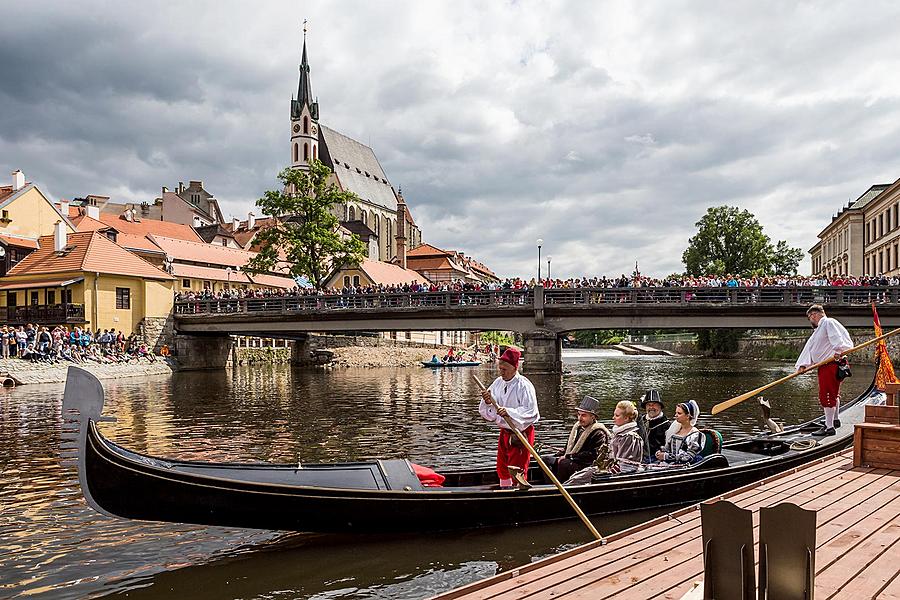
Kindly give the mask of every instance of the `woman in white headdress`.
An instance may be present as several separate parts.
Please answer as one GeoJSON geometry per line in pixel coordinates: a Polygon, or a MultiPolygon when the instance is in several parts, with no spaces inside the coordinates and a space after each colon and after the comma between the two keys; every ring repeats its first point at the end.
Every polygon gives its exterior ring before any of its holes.
{"type": "Polygon", "coordinates": [[[701,431],[695,427],[700,413],[700,408],[696,401],[690,400],[689,402],[679,403],[675,410],[675,419],[666,434],[666,445],[655,454],[657,460],[664,463],[675,464],[689,464],[698,460],[703,449],[705,437],[701,431]]]}

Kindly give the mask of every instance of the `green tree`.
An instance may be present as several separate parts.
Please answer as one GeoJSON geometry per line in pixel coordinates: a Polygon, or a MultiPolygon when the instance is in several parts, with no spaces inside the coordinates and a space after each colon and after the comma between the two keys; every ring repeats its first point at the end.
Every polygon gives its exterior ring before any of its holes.
{"type": "Polygon", "coordinates": [[[728,275],[743,276],[758,275],[795,275],[803,253],[802,249],[789,247],[783,240],[774,245],[754,215],[748,211],[726,206],[710,207],[697,224],[698,233],[690,239],[682,258],[688,274],[693,276],[712,275],[728,275]]]}
{"type": "Polygon", "coordinates": [[[352,192],[342,191],[329,177],[332,171],[320,161],[313,160],[308,171],[286,168],[277,175],[283,186],[283,190],[269,190],[255,203],[263,214],[276,217],[274,225],[263,229],[257,234],[256,240],[262,248],[245,269],[252,272],[263,272],[287,269],[292,277],[305,276],[315,288],[320,289],[324,279],[332,268],[341,265],[358,265],[365,257],[365,246],[357,236],[344,237],[339,231],[339,221],[332,211],[334,206],[358,199],[352,192]]]}

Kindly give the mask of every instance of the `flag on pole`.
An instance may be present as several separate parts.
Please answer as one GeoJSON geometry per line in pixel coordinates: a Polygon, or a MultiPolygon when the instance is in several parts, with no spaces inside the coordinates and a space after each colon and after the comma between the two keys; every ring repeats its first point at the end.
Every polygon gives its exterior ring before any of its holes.
{"type": "MultiPolygon", "coordinates": [[[[876,374],[875,385],[876,389],[884,391],[886,383],[898,383],[891,360],[890,360],[885,340],[881,340],[877,343],[876,350],[876,356],[878,359],[878,369],[876,374]]],[[[877,337],[882,335],[882,329],[874,301],[872,305],[875,335],[877,337]]]]}

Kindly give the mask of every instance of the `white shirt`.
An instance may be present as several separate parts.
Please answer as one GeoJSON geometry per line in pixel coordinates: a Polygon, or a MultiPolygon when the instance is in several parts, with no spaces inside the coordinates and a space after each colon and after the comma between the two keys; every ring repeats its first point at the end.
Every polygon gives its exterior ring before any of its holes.
{"type": "Polygon", "coordinates": [[[845,351],[853,347],[853,343],[848,332],[840,322],[833,318],[821,317],[817,327],[806,343],[796,363],[795,368],[812,365],[831,357],[836,353],[845,351]]]}
{"type": "Polygon", "coordinates": [[[540,418],[534,385],[526,378],[517,372],[508,382],[498,376],[488,388],[495,404],[487,405],[482,398],[479,407],[479,412],[484,419],[495,423],[502,428],[509,429],[505,419],[497,413],[496,406],[507,408],[507,413],[519,430],[523,430],[537,422],[540,418]]]}

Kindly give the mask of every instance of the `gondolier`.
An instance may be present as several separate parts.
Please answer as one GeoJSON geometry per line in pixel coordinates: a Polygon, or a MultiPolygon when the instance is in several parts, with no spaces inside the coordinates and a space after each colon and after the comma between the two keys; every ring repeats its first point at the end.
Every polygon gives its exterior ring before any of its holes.
{"type": "Polygon", "coordinates": [[[819,401],[824,410],[825,418],[825,425],[811,435],[820,437],[835,435],[835,426],[840,427],[840,421],[837,417],[840,409],[840,390],[841,382],[838,378],[838,360],[845,351],[853,347],[853,343],[848,332],[840,322],[835,319],[827,317],[822,306],[815,303],[807,311],[807,317],[815,330],[806,343],[796,363],[797,370],[803,372],[812,365],[834,356],[835,360],[819,367],[817,373],[819,388],[819,401]]]}
{"type": "Polygon", "coordinates": [[[500,375],[482,394],[479,411],[483,418],[500,426],[497,454],[497,473],[502,487],[512,487],[512,479],[508,467],[513,466],[521,468],[526,477],[530,458],[530,452],[520,445],[515,435],[509,428],[503,416],[508,415],[530,444],[534,444],[534,425],[540,418],[534,385],[517,371],[521,356],[520,350],[510,346],[501,356],[498,363],[500,375]]]}

